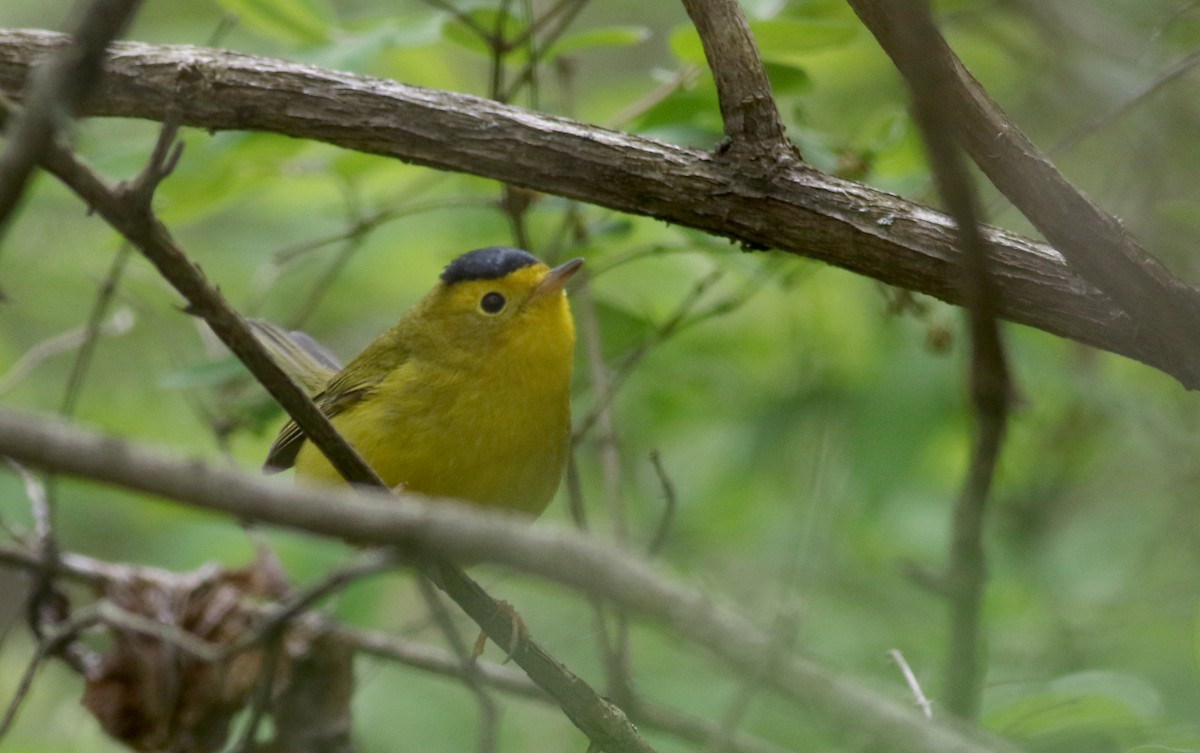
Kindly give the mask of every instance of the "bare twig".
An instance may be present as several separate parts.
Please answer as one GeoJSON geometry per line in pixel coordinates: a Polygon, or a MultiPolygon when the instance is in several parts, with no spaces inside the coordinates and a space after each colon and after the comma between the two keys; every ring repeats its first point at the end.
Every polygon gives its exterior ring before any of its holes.
{"type": "Polygon", "coordinates": [[[73,638],[85,625],[76,622],[68,626],[59,626],[52,634],[42,637],[37,649],[27,665],[18,684],[13,697],[6,706],[4,714],[0,719],[0,742],[15,722],[21,706],[32,689],[33,683],[43,662],[73,638]]]}
{"type": "MultiPolygon", "coordinates": [[[[9,393],[26,378],[42,362],[50,357],[85,345],[89,340],[90,326],[84,325],[67,331],[42,341],[25,352],[0,378],[0,396],[9,393]]],[[[119,336],[128,332],[134,323],[133,313],[129,309],[121,308],[109,320],[98,327],[97,334],[107,337],[119,336]]]]}
{"type": "Polygon", "coordinates": [[[763,652],[759,662],[739,677],[739,686],[731,702],[715,726],[713,733],[703,749],[704,753],[721,753],[728,749],[730,741],[736,733],[747,713],[754,698],[766,685],[766,679],[772,671],[774,663],[791,653],[796,639],[799,615],[793,605],[785,605],[777,614],[770,632],[770,642],[763,652]]]}
{"type": "Polygon", "coordinates": [[[529,24],[525,31],[509,44],[514,47],[523,44],[529,45],[528,60],[511,80],[508,88],[499,101],[512,101],[522,86],[529,85],[531,89],[531,107],[537,108],[537,81],[536,74],[544,53],[557,41],[587,4],[588,0],[560,0],[556,5],[529,24]],[[556,25],[535,42],[534,35],[554,18],[557,18],[556,25]]]}
{"type": "Polygon", "coordinates": [[[223,661],[256,645],[273,643],[281,631],[301,614],[309,610],[318,602],[356,582],[397,566],[401,561],[396,552],[389,549],[373,549],[357,556],[349,562],[335,568],[314,584],[293,594],[267,610],[262,621],[256,625],[253,631],[243,636],[225,650],[218,660],[223,661]]]}
{"type": "Polygon", "coordinates": [[[8,125],[6,149],[0,156],[0,238],[23,192],[29,176],[55,137],[73,116],[100,76],[104,65],[106,45],[122,33],[140,5],[140,0],[93,0],[82,12],[69,45],[56,54],[32,77],[23,97],[25,104],[24,115],[8,125]]]}
{"type": "Polygon", "coordinates": [[[188,301],[191,312],[204,318],[222,340],[260,379],[264,386],[306,430],[309,437],[329,458],[332,464],[349,480],[379,486],[383,485],[357,453],[335,431],[329,421],[302,390],[293,383],[250,332],[244,322],[190,260],[151,211],[149,189],[158,184],[178,159],[178,150],[165,147],[173,137],[178,121],[174,119],[164,125],[150,162],[134,182],[112,186],[67,149],[51,144],[43,157],[44,166],[79,195],[112,226],[120,232],[152,262],[159,271],[188,301]]]}
{"type": "Polygon", "coordinates": [[[925,695],[917,678],[902,653],[897,649],[890,649],[887,654],[896,663],[914,697],[915,702],[927,719],[933,719],[932,703],[925,695]]]}
{"type": "Polygon", "coordinates": [[[461,635],[428,579],[420,576],[418,586],[431,614],[433,620],[446,639],[461,668],[460,677],[474,696],[479,709],[480,719],[478,739],[478,753],[492,753],[496,750],[499,731],[499,707],[484,685],[477,661],[461,635]]]}
{"type": "Polygon", "coordinates": [[[649,460],[658,479],[663,495],[663,512],[653,535],[647,547],[647,556],[653,557],[660,553],[667,540],[677,507],[677,497],[674,485],[662,464],[661,454],[657,450],[653,450],[649,455],[649,460]]]}
{"type": "Polygon", "coordinates": [[[448,0],[422,0],[428,5],[448,13],[454,19],[465,26],[486,42],[491,39],[491,31],[484,27],[470,15],[459,10],[448,0]]]}
{"type": "Polygon", "coordinates": [[[272,691],[276,682],[276,675],[278,671],[280,654],[282,647],[279,641],[267,641],[263,649],[264,653],[261,671],[256,679],[257,687],[250,704],[250,715],[243,726],[237,740],[229,749],[231,753],[250,753],[258,749],[258,732],[271,702],[272,691]]]}
{"type": "Polygon", "coordinates": [[[939,191],[958,224],[965,259],[963,279],[971,339],[970,388],[977,429],[967,478],[955,507],[947,583],[951,597],[951,635],[944,692],[948,710],[962,718],[973,718],[978,714],[984,673],[981,611],[986,575],[983,541],[989,493],[1006,431],[1012,390],[1006,355],[997,322],[997,294],[989,274],[988,251],[980,230],[975,189],[958,148],[962,130],[948,92],[952,87],[951,67],[937,57],[948,53],[941,42],[928,3],[906,1],[903,9],[892,0],[891,12],[905,20],[893,30],[896,34],[891,52],[910,88],[916,118],[922,130],[939,191]]]}
{"type": "Polygon", "coordinates": [[[64,416],[69,417],[73,415],[100,336],[106,332],[103,320],[107,313],[128,261],[131,249],[128,243],[122,243],[114,255],[112,263],[96,294],[83,331],[83,340],[77,353],[69,375],[60,412],[64,416]]]}
{"type": "Polygon", "coordinates": [[[593,406],[585,416],[577,422],[573,433],[572,442],[576,445],[583,441],[609,406],[624,383],[646,356],[657,346],[677,332],[704,295],[724,275],[720,269],[716,269],[697,281],[667,318],[635,348],[627,354],[604,384],[604,390],[597,392],[593,406]]]}
{"type": "MultiPolygon", "coordinates": [[[[615,544],[620,548],[627,547],[629,535],[624,495],[622,491],[622,472],[618,434],[611,399],[596,412],[597,441],[603,492],[615,544]]],[[[634,697],[631,676],[632,660],[629,615],[622,609],[615,610],[615,625],[613,631],[608,630],[605,605],[593,599],[594,621],[600,628],[597,632],[605,667],[607,691],[623,708],[631,708],[634,697]]],[[[591,285],[585,284],[579,288],[576,297],[576,309],[587,359],[589,379],[593,394],[600,396],[609,393],[610,381],[603,355],[600,326],[591,285]]]]}
{"type": "Polygon", "coordinates": [[[675,72],[670,79],[648,93],[643,97],[627,106],[609,119],[606,123],[607,127],[614,128],[620,128],[644,114],[655,106],[680,89],[690,86],[699,76],[701,69],[695,66],[685,65],[675,72]]]}
{"type": "Polygon", "coordinates": [[[1193,52],[1169,67],[1154,79],[1110,109],[1078,126],[1047,151],[1048,155],[1058,155],[1075,147],[1078,143],[1092,134],[1100,130],[1156,93],[1167,85],[1200,65],[1200,52],[1193,52]]]}

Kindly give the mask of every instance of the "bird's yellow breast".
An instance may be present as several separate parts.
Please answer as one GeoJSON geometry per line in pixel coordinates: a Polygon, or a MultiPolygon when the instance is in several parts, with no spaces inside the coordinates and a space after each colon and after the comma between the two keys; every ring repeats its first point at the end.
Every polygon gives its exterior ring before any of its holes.
{"type": "MultiPolygon", "coordinates": [[[[488,506],[537,515],[551,500],[561,479],[570,440],[569,395],[575,332],[564,294],[559,291],[532,302],[501,325],[463,341],[463,327],[451,321],[440,324],[435,314],[424,315],[427,327],[408,336],[411,353],[365,397],[334,417],[332,422],[388,485],[427,495],[453,497],[488,506]]],[[[318,450],[306,442],[296,460],[298,477],[340,483],[340,478],[318,450]]]]}

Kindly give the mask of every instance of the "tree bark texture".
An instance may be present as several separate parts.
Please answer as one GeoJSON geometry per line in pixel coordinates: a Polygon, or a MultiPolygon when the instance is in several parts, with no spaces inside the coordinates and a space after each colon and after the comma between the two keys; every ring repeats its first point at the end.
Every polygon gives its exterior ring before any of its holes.
{"type": "MultiPolygon", "coordinates": [[[[312,66],[199,47],[120,42],[112,45],[104,79],[82,110],[82,114],[162,120],[174,112],[185,125],[216,130],[264,131],[313,140],[444,170],[469,173],[634,214],[646,215],[729,238],[749,249],[771,248],[816,259],[881,281],[962,305],[961,262],[953,221],[939,212],[865,185],[835,178],[796,161],[773,169],[467,95],[418,87],[312,66]]],[[[1137,323],[1074,272],[1052,247],[994,227],[984,229],[992,273],[998,292],[1001,317],[1138,360],[1176,377],[1188,388],[1200,387],[1173,359],[1144,339],[1137,323]]],[[[0,30],[0,91],[18,97],[32,65],[67,42],[66,36],[44,31],[0,30]]]]}

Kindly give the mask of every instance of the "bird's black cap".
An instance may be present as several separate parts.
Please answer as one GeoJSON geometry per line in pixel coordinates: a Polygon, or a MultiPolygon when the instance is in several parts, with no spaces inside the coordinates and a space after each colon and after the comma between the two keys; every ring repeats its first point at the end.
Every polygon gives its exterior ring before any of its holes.
{"type": "Polygon", "coordinates": [[[447,285],[462,281],[496,279],[504,277],[518,269],[539,263],[538,259],[526,251],[509,247],[488,247],[468,252],[457,258],[448,264],[439,278],[447,285]]]}

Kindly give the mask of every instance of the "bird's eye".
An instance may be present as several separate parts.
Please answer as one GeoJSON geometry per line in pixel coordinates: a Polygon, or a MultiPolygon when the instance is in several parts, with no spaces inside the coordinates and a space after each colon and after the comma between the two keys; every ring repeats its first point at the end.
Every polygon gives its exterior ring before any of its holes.
{"type": "Polygon", "coordinates": [[[480,309],[484,312],[490,314],[496,314],[503,310],[507,301],[504,296],[498,292],[492,291],[484,295],[480,302],[480,309]]]}

